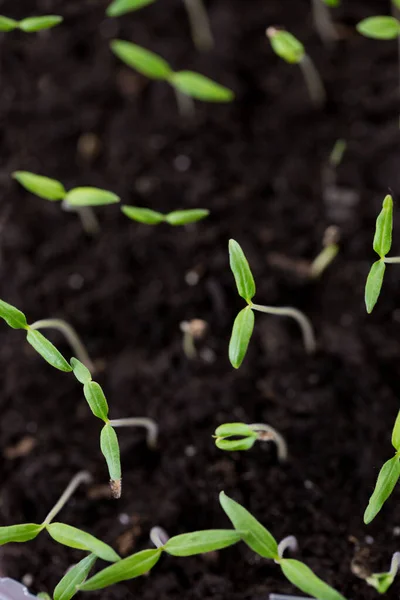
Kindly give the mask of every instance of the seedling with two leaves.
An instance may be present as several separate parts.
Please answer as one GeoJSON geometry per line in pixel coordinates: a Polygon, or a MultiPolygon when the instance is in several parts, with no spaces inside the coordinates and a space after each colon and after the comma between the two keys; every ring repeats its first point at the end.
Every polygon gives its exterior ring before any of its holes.
{"type": "Polygon", "coordinates": [[[373,520],[380,511],[385,502],[390,496],[400,477],[400,413],[399,411],[392,433],[392,444],[395,450],[395,455],[383,465],[378,476],[374,491],[370,499],[364,514],[364,521],[367,525],[373,520]]]}
{"type": "Polygon", "coordinates": [[[49,201],[61,201],[62,208],[66,211],[73,211],[77,213],[81,219],[84,230],[91,235],[98,233],[99,229],[99,225],[92,207],[113,204],[120,202],[120,198],[112,192],[94,187],[82,187],[74,188],[68,191],[60,181],[25,171],[15,171],[12,176],[17,180],[20,185],[33,194],[49,201]]]}
{"type": "Polygon", "coordinates": [[[28,325],[25,315],[12,305],[0,300],[0,318],[4,319],[9,326],[14,329],[21,329],[27,331],[27,340],[34,349],[53,367],[64,372],[73,372],[77,380],[82,384],[85,398],[93,414],[104,422],[104,426],[101,431],[100,438],[100,447],[106,461],[109,472],[111,489],[114,497],[119,498],[121,494],[121,475],[120,454],[118,440],[115,430],[116,427],[144,427],[147,431],[147,442],[149,446],[154,448],[157,442],[158,428],[153,420],[146,418],[127,418],[112,420],[108,418],[109,407],[103,391],[100,385],[92,380],[92,374],[84,363],[73,357],[69,363],[52,343],[36,329],[48,326],[59,329],[65,334],[65,329],[74,335],[75,347],[83,358],[87,357],[87,353],[76,333],[69,325],[61,321],[63,327],[59,328],[60,320],[48,320],[38,321],[32,325],[28,325]]]}
{"type": "Polygon", "coordinates": [[[216,446],[221,450],[230,451],[245,451],[251,449],[257,441],[264,442],[274,442],[277,448],[278,458],[280,462],[285,462],[288,457],[288,453],[286,441],[281,434],[268,424],[258,423],[253,424],[237,423],[226,423],[219,426],[215,431],[214,437],[216,446]]]}
{"type": "Polygon", "coordinates": [[[267,27],[266,34],[271,44],[273,51],[281,58],[289,64],[298,64],[301,70],[311,99],[316,107],[320,107],[326,102],[326,92],[321,78],[313,62],[306,52],[304,46],[294,35],[287,31],[273,27],[267,27]]]}
{"type": "Polygon", "coordinates": [[[393,216],[393,201],[391,196],[387,195],[383,202],[382,209],[377,218],[374,238],[373,243],[373,248],[380,258],[371,267],[367,279],[365,289],[365,301],[367,312],[371,313],[380,295],[386,268],[386,264],[396,263],[400,263],[400,257],[388,257],[387,255],[391,248],[392,242],[393,216]]]}
{"type": "Polygon", "coordinates": [[[165,214],[146,208],[124,205],[120,208],[126,217],[138,222],[149,225],[157,225],[163,222],[173,226],[179,226],[197,222],[207,217],[211,213],[206,209],[196,209],[178,210],[165,214]]]}
{"type": "Polygon", "coordinates": [[[256,292],[255,282],[248,262],[242,249],[236,241],[231,239],[229,243],[230,266],[234,276],[239,295],[246,301],[248,305],[238,313],[234,323],[229,346],[229,358],[231,363],[234,368],[239,368],[246,354],[253,331],[254,327],[254,311],[262,312],[274,315],[287,316],[294,318],[300,326],[303,336],[304,344],[307,352],[313,354],[316,349],[316,342],[313,328],[308,318],[300,311],[291,307],[276,307],[254,304],[252,300],[256,292]]]}
{"type": "Polygon", "coordinates": [[[54,15],[48,15],[36,17],[30,17],[17,21],[8,17],[0,15],[0,32],[10,32],[18,29],[24,32],[32,33],[52,28],[60,24],[63,20],[62,16],[54,15]]]}
{"type": "Polygon", "coordinates": [[[377,573],[373,573],[365,579],[368,584],[376,589],[381,594],[385,593],[391,586],[398,572],[400,564],[400,552],[395,552],[392,557],[390,568],[388,572],[377,573]]]}
{"type": "Polygon", "coordinates": [[[179,110],[183,116],[192,116],[194,109],[192,99],[216,103],[226,103],[234,100],[234,93],[225,87],[196,72],[186,70],[174,72],[166,60],[149,50],[127,41],[116,39],[111,42],[111,50],[123,63],[147,77],[154,80],[164,81],[172,86],[176,94],[179,110]]]}

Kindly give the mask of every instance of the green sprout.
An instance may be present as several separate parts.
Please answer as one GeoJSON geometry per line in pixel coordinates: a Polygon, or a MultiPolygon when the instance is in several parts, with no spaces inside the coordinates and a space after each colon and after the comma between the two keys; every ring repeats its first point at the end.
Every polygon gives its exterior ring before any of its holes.
{"type": "Polygon", "coordinates": [[[181,226],[199,221],[207,217],[210,213],[210,211],[206,209],[197,209],[179,210],[173,211],[165,215],[159,212],[146,208],[137,207],[133,206],[123,205],[120,210],[129,218],[140,223],[151,225],[156,225],[164,222],[173,226],[181,226]]]}
{"type": "Polygon", "coordinates": [[[329,9],[338,7],[340,4],[340,0],[312,0],[312,9],[315,28],[321,39],[325,44],[329,45],[338,39],[338,34],[329,9]]]}
{"type": "Polygon", "coordinates": [[[254,304],[252,300],[256,292],[255,282],[248,262],[243,251],[240,246],[235,240],[231,239],[229,243],[230,266],[234,276],[239,295],[247,302],[248,306],[240,311],[237,316],[234,323],[229,346],[229,358],[231,363],[234,368],[239,368],[246,354],[253,331],[254,327],[254,311],[262,312],[275,315],[292,317],[296,320],[302,331],[304,344],[307,352],[311,354],[315,352],[316,348],[316,342],[313,328],[308,318],[300,311],[291,307],[276,307],[254,304]]]}
{"type": "Polygon", "coordinates": [[[122,40],[115,39],[111,43],[111,51],[125,64],[148,78],[167,82],[172,86],[176,94],[179,110],[183,116],[191,116],[193,112],[193,106],[191,98],[207,102],[221,103],[232,102],[235,94],[227,88],[198,73],[186,70],[174,72],[168,62],[156,54],[135,44],[122,40]]]}
{"type": "Polygon", "coordinates": [[[17,180],[20,185],[33,194],[49,201],[61,201],[63,210],[77,212],[81,220],[84,230],[91,235],[98,233],[99,227],[97,219],[91,207],[119,203],[120,199],[117,195],[109,191],[92,187],[78,187],[67,191],[64,186],[60,181],[25,171],[17,171],[12,174],[13,178],[17,180]]]}
{"type": "Polygon", "coordinates": [[[339,251],[339,247],[338,243],[339,239],[339,229],[335,226],[330,226],[325,230],[322,243],[323,249],[312,262],[310,266],[310,275],[311,279],[318,279],[336,257],[339,251]]]}
{"type": "Polygon", "coordinates": [[[399,411],[392,433],[392,444],[396,452],[394,456],[383,465],[379,473],[373,494],[370,498],[369,502],[364,514],[364,520],[365,524],[369,524],[380,511],[383,505],[390,496],[400,477],[400,413],[399,411]]]}
{"type": "Polygon", "coordinates": [[[362,35],[369,38],[383,40],[388,40],[397,39],[400,35],[400,22],[397,18],[390,16],[372,16],[374,17],[369,17],[359,22],[356,27],[358,32],[362,35]]]}
{"type": "Polygon", "coordinates": [[[267,27],[266,34],[269,39],[273,51],[281,58],[289,64],[298,64],[301,70],[311,99],[316,107],[320,107],[326,102],[326,92],[321,78],[313,62],[306,52],[303,44],[293,35],[287,31],[271,27],[267,27]]]}
{"type": "Polygon", "coordinates": [[[370,269],[367,279],[365,289],[365,302],[367,311],[370,315],[380,295],[386,268],[386,264],[400,263],[400,257],[387,257],[387,253],[390,251],[392,243],[393,215],[393,201],[392,196],[387,195],[383,202],[382,209],[376,220],[376,225],[373,246],[374,251],[379,255],[380,259],[373,263],[370,269]]]}
{"type": "Polygon", "coordinates": [[[264,424],[258,423],[254,424],[234,423],[226,423],[219,426],[216,430],[214,436],[216,445],[219,449],[227,451],[245,451],[251,449],[256,441],[267,442],[274,442],[277,448],[278,458],[280,462],[285,462],[288,457],[288,451],[286,442],[281,434],[268,424],[264,424]]]}
{"type": "Polygon", "coordinates": [[[53,367],[64,372],[73,372],[76,378],[83,386],[84,396],[93,414],[104,422],[100,437],[100,446],[108,467],[112,494],[116,498],[121,497],[121,477],[120,454],[118,439],[115,431],[115,427],[144,427],[147,431],[147,443],[149,447],[154,448],[157,442],[158,428],[156,424],[152,419],[144,418],[127,418],[112,420],[108,418],[109,407],[103,391],[100,385],[92,380],[92,375],[88,367],[81,361],[76,358],[72,358],[69,364],[58,349],[37,329],[49,327],[56,328],[66,335],[72,346],[79,351],[87,361],[88,357],[83,345],[76,333],[67,323],[55,319],[38,321],[32,325],[28,325],[25,315],[20,310],[0,299],[0,318],[4,319],[9,326],[14,329],[22,329],[27,331],[27,340],[34,349],[53,367]]]}
{"type": "Polygon", "coordinates": [[[395,552],[392,557],[390,568],[388,572],[378,573],[374,573],[366,578],[366,582],[371,586],[375,588],[379,593],[383,594],[389,589],[393,582],[398,572],[400,564],[400,552],[395,552]]]}
{"type": "Polygon", "coordinates": [[[114,0],[108,7],[106,11],[107,16],[112,17],[117,17],[122,16],[126,14],[140,9],[154,3],[156,0],[114,0]]]}
{"type": "Polygon", "coordinates": [[[37,17],[30,17],[17,21],[8,17],[0,15],[0,32],[9,32],[18,29],[24,32],[31,33],[52,28],[58,25],[63,21],[63,17],[56,15],[48,15],[37,17]]]}

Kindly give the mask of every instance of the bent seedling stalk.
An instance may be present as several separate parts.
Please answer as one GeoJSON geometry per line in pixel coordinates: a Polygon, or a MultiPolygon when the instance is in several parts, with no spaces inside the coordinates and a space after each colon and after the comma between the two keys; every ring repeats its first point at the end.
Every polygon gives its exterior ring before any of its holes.
{"type": "Polygon", "coordinates": [[[239,295],[246,301],[248,305],[238,313],[234,323],[229,348],[229,358],[231,363],[234,368],[239,368],[242,363],[247,351],[254,327],[254,311],[280,316],[288,316],[294,319],[300,327],[303,337],[304,345],[307,353],[312,354],[316,351],[316,341],[313,328],[310,321],[302,312],[295,308],[289,307],[277,307],[255,304],[251,301],[256,292],[256,288],[253,276],[248,262],[243,251],[240,246],[235,240],[231,239],[229,243],[230,266],[234,276],[239,295]]]}
{"type": "Polygon", "coordinates": [[[328,46],[330,45],[338,39],[338,34],[330,12],[330,8],[338,6],[341,0],[312,0],[312,10],[314,25],[317,32],[323,42],[328,46]]]}

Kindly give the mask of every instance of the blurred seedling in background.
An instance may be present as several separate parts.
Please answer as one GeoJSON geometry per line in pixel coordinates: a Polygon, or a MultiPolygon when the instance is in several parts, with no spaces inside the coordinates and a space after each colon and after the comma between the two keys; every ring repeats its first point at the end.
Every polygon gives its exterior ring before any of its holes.
{"type": "Polygon", "coordinates": [[[61,201],[62,210],[77,212],[80,218],[85,232],[90,235],[94,235],[98,233],[100,229],[98,221],[92,207],[113,204],[120,202],[120,198],[112,192],[97,188],[91,187],[78,187],[67,191],[62,183],[56,180],[43,176],[24,171],[17,171],[12,174],[13,178],[17,180],[20,185],[33,194],[49,201],[61,201]]]}
{"type": "Polygon", "coordinates": [[[111,49],[116,56],[129,67],[136,70],[143,75],[154,80],[164,81],[172,86],[175,92],[180,114],[184,117],[191,117],[194,113],[194,104],[192,98],[206,102],[221,103],[232,102],[235,94],[230,90],[202,75],[189,70],[174,72],[169,64],[162,58],[156,54],[135,44],[119,39],[111,41],[111,49]]]}
{"type": "Polygon", "coordinates": [[[367,279],[365,289],[365,301],[367,312],[371,313],[380,295],[386,268],[386,264],[396,263],[400,263],[400,257],[387,257],[387,253],[390,251],[392,243],[393,215],[393,198],[388,194],[383,201],[382,209],[377,218],[374,238],[373,243],[373,248],[380,258],[371,267],[367,279]]]}
{"type": "Polygon", "coordinates": [[[36,17],[31,17],[25,18],[19,21],[0,15],[0,32],[8,32],[16,30],[20,30],[28,33],[32,33],[52,28],[58,25],[63,21],[63,17],[56,15],[48,15],[36,17]]]}
{"type": "Polygon", "coordinates": [[[173,211],[165,215],[159,212],[146,208],[124,205],[120,208],[123,214],[132,220],[149,225],[157,225],[161,223],[166,223],[173,226],[180,226],[197,222],[207,217],[210,213],[210,211],[206,209],[197,209],[179,210],[173,211]]]}
{"type": "Polygon", "coordinates": [[[306,52],[303,44],[297,38],[287,31],[273,27],[267,27],[266,34],[271,44],[273,51],[281,58],[290,64],[298,64],[301,69],[311,100],[316,107],[321,107],[326,102],[326,94],[323,82],[313,62],[306,52]]]}
{"type": "Polygon", "coordinates": [[[252,448],[256,441],[265,442],[274,442],[276,445],[279,462],[285,462],[288,458],[288,451],[286,442],[281,434],[268,424],[264,424],[258,423],[254,424],[234,423],[226,423],[219,426],[216,430],[214,436],[216,446],[220,449],[226,451],[245,451],[252,448]]]}
{"type": "Polygon", "coordinates": [[[386,592],[391,586],[398,572],[400,564],[400,552],[395,552],[392,557],[390,568],[388,572],[378,573],[374,573],[366,578],[366,582],[371,586],[375,588],[378,592],[382,594],[386,592]]]}
{"type": "Polygon", "coordinates": [[[323,42],[328,45],[337,40],[338,38],[338,34],[329,9],[338,7],[340,4],[340,0],[312,0],[312,9],[314,25],[317,32],[323,42]]]}
{"type": "MultiPolygon", "coordinates": [[[[395,16],[372,16],[360,21],[357,25],[357,31],[362,35],[369,38],[381,40],[391,40],[399,38],[400,34],[400,22],[395,16]]],[[[393,5],[398,8],[400,7],[397,3],[393,5]]]]}
{"type": "Polygon", "coordinates": [[[336,257],[339,251],[339,247],[338,243],[340,237],[338,228],[335,226],[330,226],[325,230],[322,243],[323,249],[312,262],[310,266],[309,272],[311,279],[318,279],[336,257]]]}
{"type": "Polygon", "coordinates": [[[252,300],[256,292],[255,282],[248,262],[241,247],[235,240],[231,239],[229,243],[230,266],[234,276],[239,295],[247,302],[248,306],[240,311],[235,320],[229,346],[229,358],[231,363],[234,368],[239,368],[246,354],[247,350],[254,328],[254,311],[258,311],[274,315],[291,317],[296,320],[301,329],[304,343],[306,351],[311,354],[315,352],[316,348],[316,341],[312,325],[308,318],[300,311],[291,307],[276,307],[254,304],[252,300]]]}
{"type": "MultiPolygon", "coordinates": [[[[206,8],[202,0],[183,0],[188,15],[191,31],[192,39],[197,49],[202,52],[211,50],[214,46],[214,41],[208,16],[206,8]]],[[[110,17],[118,17],[137,10],[154,3],[156,0],[114,0],[107,9],[106,14],[110,17]]]]}
{"type": "Polygon", "coordinates": [[[395,455],[384,464],[381,469],[378,476],[374,491],[370,499],[364,514],[364,523],[369,524],[380,511],[383,505],[390,496],[400,477],[400,413],[399,411],[392,433],[392,444],[395,450],[395,455]]]}
{"type": "Polygon", "coordinates": [[[197,356],[196,341],[201,340],[204,336],[207,330],[208,325],[206,321],[199,319],[193,319],[190,321],[184,321],[180,323],[180,328],[183,334],[183,339],[182,346],[185,354],[188,359],[191,360],[195,359],[197,356]]]}

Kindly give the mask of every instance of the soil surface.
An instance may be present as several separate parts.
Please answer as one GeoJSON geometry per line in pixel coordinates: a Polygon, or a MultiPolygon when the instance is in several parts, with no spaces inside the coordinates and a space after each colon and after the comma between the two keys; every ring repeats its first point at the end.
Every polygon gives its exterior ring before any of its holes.
{"type": "MultiPolygon", "coordinates": [[[[99,449],[100,422],[91,415],[75,377],[53,370],[27,345],[22,334],[1,325],[0,365],[1,525],[41,521],[77,470],[91,471],[95,483],[78,491],[58,519],[89,531],[126,555],[149,546],[149,528],[159,524],[171,535],[198,529],[230,526],[217,500],[222,489],[244,504],[279,539],[291,534],[299,538],[299,557],[351,600],[370,600],[378,594],[350,571],[354,555],[367,556],[374,571],[387,570],[392,553],[400,549],[400,487],[370,527],[361,520],[381,464],[393,454],[389,438],[399,405],[400,310],[398,266],[388,267],[381,298],[372,316],[367,316],[363,301],[364,282],[371,262],[374,222],[385,193],[400,194],[398,120],[398,72],[396,43],[370,41],[356,34],[353,26],[361,19],[390,9],[379,0],[348,0],[333,14],[340,25],[340,42],[327,49],[314,31],[309,0],[214,0],[207,4],[217,45],[211,54],[199,54],[193,46],[182,0],[165,0],[116,21],[103,17],[107,2],[100,0],[2,0],[1,13],[15,18],[48,13],[62,14],[66,21],[54,30],[35,35],[16,33],[0,34],[1,197],[1,297],[25,311],[29,321],[52,316],[64,318],[79,331],[98,366],[97,378],[107,394],[112,417],[145,416],[155,419],[161,429],[157,451],[147,449],[143,430],[120,430],[124,494],[118,502],[108,496],[106,467],[99,449]],[[179,208],[209,207],[212,216],[197,225],[184,228],[142,226],[126,219],[115,205],[96,210],[103,231],[94,240],[84,233],[77,216],[23,191],[9,176],[19,168],[61,179],[67,187],[92,185],[116,191],[124,202],[167,212],[179,208]],[[232,321],[242,306],[228,265],[227,242],[232,236],[243,246],[255,274],[258,303],[296,306],[312,318],[320,349],[313,358],[305,354],[298,328],[288,320],[258,314],[249,353],[239,372],[230,367],[227,352],[232,321]],[[149,81],[120,64],[108,50],[111,38],[129,39],[162,55],[176,68],[197,70],[234,89],[238,99],[231,105],[196,104],[196,118],[188,124],[179,117],[172,89],[162,83],[149,81]],[[300,70],[283,62],[272,53],[264,34],[267,25],[284,25],[303,41],[323,77],[329,100],[321,111],[311,106],[300,70]],[[216,449],[211,437],[216,426],[226,421],[267,422],[287,438],[291,460],[281,466],[271,445],[257,445],[247,453],[224,453],[216,449]],[[340,255],[319,281],[312,283],[296,267],[318,254],[325,229],[331,224],[341,229],[340,255]],[[205,319],[209,332],[199,344],[199,359],[189,362],[182,350],[181,320],[205,319]],[[323,172],[336,139],[347,139],[348,147],[336,175],[337,189],[328,188],[323,172]]],[[[215,554],[187,559],[163,557],[151,575],[91,595],[96,599],[267,600],[269,592],[295,592],[274,564],[260,559],[242,544],[215,554]]],[[[58,545],[43,533],[34,541],[0,548],[0,574],[26,581],[33,592],[51,592],[67,568],[83,554],[58,545]]],[[[48,335],[67,357],[71,351],[56,332],[48,335]]],[[[386,598],[398,598],[400,583],[396,581],[386,598]]],[[[395,232],[400,232],[400,211],[396,207],[395,232]]],[[[396,234],[392,253],[400,253],[396,234]]]]}

